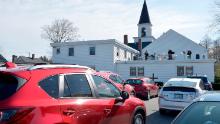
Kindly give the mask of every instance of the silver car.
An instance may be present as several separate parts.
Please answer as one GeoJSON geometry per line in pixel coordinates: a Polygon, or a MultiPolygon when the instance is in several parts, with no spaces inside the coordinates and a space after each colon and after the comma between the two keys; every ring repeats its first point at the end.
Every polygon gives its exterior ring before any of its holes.
{"type": "Polygon", "coordinates": [[[164,86],[161,90],[159,94],[159,99],[158,104],[159,102],[159,110],[160,114],[164,114],[169,110],[176,110],[180,111],[182,110],[192,102],[193,100],[206,92],[204,86],[204,85],[201,79],[180,78],[179,78],[172,78],[166,82],[164,86]]]}
{"type": "Polygon", "coordinates": [[[206,94],[205,94],[194,100],[194,102],[181,112],[172,123],[173,124],[192,124],[190,123],[197,124],[220,124],[220,120],[219,116],[220,112],[220,93],[218,92],[210,92],[206,94]]]}

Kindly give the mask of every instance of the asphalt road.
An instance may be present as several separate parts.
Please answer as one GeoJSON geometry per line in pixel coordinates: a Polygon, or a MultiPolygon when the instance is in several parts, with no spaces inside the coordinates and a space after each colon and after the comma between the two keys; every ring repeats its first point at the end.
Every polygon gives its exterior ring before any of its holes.
{"type": "Polygon", "coordinates": [[[178,113],[174,112],[176,113],[167,113],[167,115],[160,115],[158,106],[158,98],[154,98],[152,99],[148,100],[150,101],[145,101],[145,104],[147,108],[147,113],[146,124],[170,124],[174,118],[175,118],[178,113]]]}

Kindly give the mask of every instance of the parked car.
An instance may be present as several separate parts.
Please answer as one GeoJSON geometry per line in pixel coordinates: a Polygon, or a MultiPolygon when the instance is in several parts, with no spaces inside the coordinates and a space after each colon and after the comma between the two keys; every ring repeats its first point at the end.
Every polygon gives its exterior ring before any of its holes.
{"type": "Polygon", "coordinates": [[[89,124],[145,124],[146,110],[144,102],[135,97],[129,97],[129,94],[125,91],[121,91],[110,81],[94,74],[97,72],[87,67],[76,65],[38,65],[25,68],[18,68],[2,70],[0,72],[0,124],[13,124],[11,123],[21,124],[89,124]]]}
{"type": "Polygon", "coordinates": [[[212,83],[208,80],[207,76],[199,76],[195,75],[197,76],[188,76],[187,78],[201,79],[203,82],[206,90],[213,90],[213,88],[212,83]]]}
{"type": "Polygon", "coordinates": [[[175,110],[180,111],[182,110],[192,102],[193,100],[206,92],[204,88],[204,87],[203,83],[201,79],[180,78],[179,78],[172,78],[166,82],[164,86],[161,90],[159,94],[159,111],[161,114],[165,114],[167,110],[175,110]]]}
{"type": "Polygon", "coordinates": [[[134,87],[130,85],[125,83],[123,79],[122,80],[121,76],[115,73],[108,71],[98,71],[100,72],[96,72],[96,75],[100,76],[107,79],[116,85],[120,90],[128,92],[129,94],[135,96],[135,94],[134,87]]]}
{"type": "Polygon", "coordinates": [[[147,99],[145,100],[149,100],[151,98],[149,97],[158,96],[159,88],[154,81],[149,78],[130,78],[132,79],[128,79],[127,78],[126,83],[131,85],[133,86],[137,97],[147,99]]]}
{"type": "Polygon", "coordinates": [[[220,120],[219,116],[220,110],[220,93],[216,93],[212,92],[211,93],[205,94],[198,98],[199,99],[194,100],[194,102],[185,109],[176,117],[172,123],[173,124],[191,124],[192,122],[195,124],[220,124],[220,120]]]}

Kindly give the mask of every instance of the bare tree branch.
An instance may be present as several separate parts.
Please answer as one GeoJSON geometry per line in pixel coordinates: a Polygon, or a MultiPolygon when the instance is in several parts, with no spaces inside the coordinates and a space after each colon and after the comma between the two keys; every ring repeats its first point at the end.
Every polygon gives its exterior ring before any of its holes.
{"type": "Polygon", "coordinates": [[[46,25],[43,27],[42,28],[43,32],[42,33],[42,38],[49,40],[52,42],[56,43],[65,42],[72,40],[77,40],[79,38],[78,29],[77,27],[73,25],[73,23],[66,19],[59,19],[61,20],[56,20],[50,25],[46,25]]]}

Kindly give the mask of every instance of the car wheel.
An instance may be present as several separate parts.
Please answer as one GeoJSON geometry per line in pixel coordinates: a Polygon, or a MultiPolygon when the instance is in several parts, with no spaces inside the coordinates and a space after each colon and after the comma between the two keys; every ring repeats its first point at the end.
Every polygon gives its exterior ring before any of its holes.
{"type": "Polygon", "coordinates": [[[136,113],[133,120],[133,124],[144,124],[145,120],[144,122],[144,118],[142,114],[138,112],[139,113],[136,113]]]}
{"type": "Polygon", "coordinates": [[[162,109],[159,109],[159,113],[162,115],[165,115],[166,114],[166,110],[162,109]]]}

